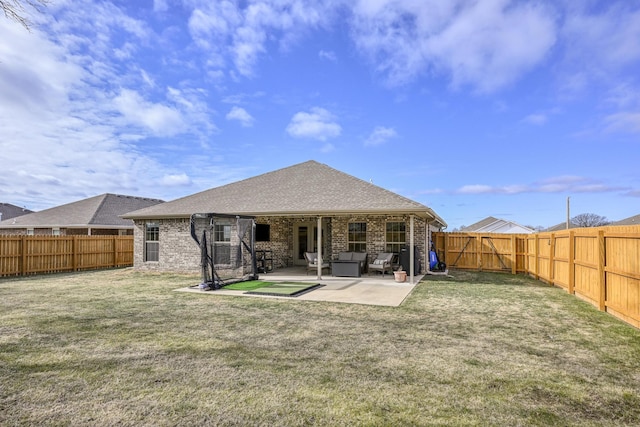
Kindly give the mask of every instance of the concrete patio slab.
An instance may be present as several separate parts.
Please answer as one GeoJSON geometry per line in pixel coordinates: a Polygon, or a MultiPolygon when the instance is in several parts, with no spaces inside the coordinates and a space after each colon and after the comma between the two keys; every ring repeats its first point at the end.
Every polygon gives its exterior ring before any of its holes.
{"type": "Polygon", "coordinates": [[[283,269],[282,272],[276,272],[260,276],[261,280],[276,281],[286,281],[312,283],[319,283],[325,286],[296,297],[255,295],[247,294],[243,291],[226,290],[204,291],[193,288],[182,288],[175,291],[196,293],[214,296],[241,296],[259,298],[274,298],[303,301],[318,301],[385,306],[399,306],[407,297],[422,278],[422,275],[414,277],[414,285],[408,280],[402,283],[395,282],[392,275],[380,276],[365,276],[357,278],[344,277],[324,276],[320,279],[310,276],[306,276],[290,269],[283,269]]]}

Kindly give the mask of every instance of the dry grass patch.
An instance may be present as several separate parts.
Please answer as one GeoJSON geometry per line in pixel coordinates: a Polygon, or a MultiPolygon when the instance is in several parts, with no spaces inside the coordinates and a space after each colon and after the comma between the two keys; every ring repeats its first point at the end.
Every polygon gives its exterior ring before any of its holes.
{"type": "Polygon", "coordinates": [[[430,277],[418,285],[403,306],[396,308],[291,300],[206,296],[172,290],[198,283],[199,277],[140,273],[128,269],[86,273],[0,280],[0,425],[202,425],[552,425],[640,424],[640,332],[563,292],[522,276],[455,272],[455,278],[430,277]]]}

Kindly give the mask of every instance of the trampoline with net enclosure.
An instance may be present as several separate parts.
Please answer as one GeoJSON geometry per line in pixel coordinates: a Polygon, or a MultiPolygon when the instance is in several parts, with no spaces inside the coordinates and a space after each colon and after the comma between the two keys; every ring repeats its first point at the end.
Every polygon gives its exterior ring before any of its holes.
{"type": "Polygon", "coordinates": [[[256,264],[255,243],[255,217],[212,213],[196,213],[191,216],[190,226],[192,239],[200,246],[202,279],[200,289],[219,289],[229,284],[249,280],[254,280],[258,279],[256,264]]]}

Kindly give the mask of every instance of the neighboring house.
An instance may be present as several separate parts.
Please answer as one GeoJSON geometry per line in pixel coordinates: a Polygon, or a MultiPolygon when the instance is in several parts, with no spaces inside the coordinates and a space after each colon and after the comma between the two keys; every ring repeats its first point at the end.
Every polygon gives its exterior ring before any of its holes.
{"type": "Polygon", "coordinates": [[[275,268],[306,264],[304,251],[318,252],[318,225],[320,229],[321,252],[324,260],[335,259],[342,251],[367,252],[370,263],[380,252],[399,252],[413,241],[423,267],[426,261],[430,232],[446,227],[446,223],[429,207],[315,161],[309,161],[209,190],[127,214],[122,217],[135,220],[134,267],[143,270],[199,272],[200,255],[199,248],[190,235],[190,216],[194,213],[216,213],[255,216],[260,238],[256,244],[257,250],[271,250],[275,268]]]}
{"type": "Polygon", "coordinates": [[[521,225],[514,222],[496,218],[490,216],[478,222],[466,227],[462,228],[460,232],[496,233],[504,233],[527,234],[535,233],[535,230],[529,228],[521,225]]]}
{"type": "Polygon", "coordinates": [[[6,220],[0,221],[0,235],[132,235],[134,227],[133,221],[121,218],[124,213],[163,203],[162,200],[112,194],[101,195],[6,220]]]}
{"type": "Polygon", "coordinates": [[[569,228],[569,229],[574,228],[579,228],[579,226],[571,222],[569,223],[569,227],[567,227],[567,225],[566,221],[556,225],[543,230],[544,232],[548,232],[561,231],[566,229],[569,228]]]}
{"type": "Polygon", "coordinates": [[[610,225],[616,226],[621,225],[640,225],[640,215],[636,215],[631,217],[611,223],[610,225]]]}
{"type": "Polygon", "coordinates": [[[0,221],[9,219],[27,214],[34,212],[33,211],[23,208],[7,203],[0,203],[0,221]]]}

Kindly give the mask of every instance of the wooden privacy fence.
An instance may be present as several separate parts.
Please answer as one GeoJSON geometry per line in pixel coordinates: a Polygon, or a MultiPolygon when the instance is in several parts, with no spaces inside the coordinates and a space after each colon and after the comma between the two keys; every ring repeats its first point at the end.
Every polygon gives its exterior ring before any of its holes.
{"type": "Polygon", "coordinates": [[[534,234],[433,233],[432,239],[439,257],[450,268],[496,271],[528,274],[539,280],[564,288],[568,292],[589,302],[599,308],[635,326],[640,328],[640,226],[608,226],[595,228],[581,228],[534,234]]]}
{"type": "Polygon", "coordinates": [[[0,277],[86,270],[104,268],[133,266],[133,236],[0,236],[0,277]]]}

